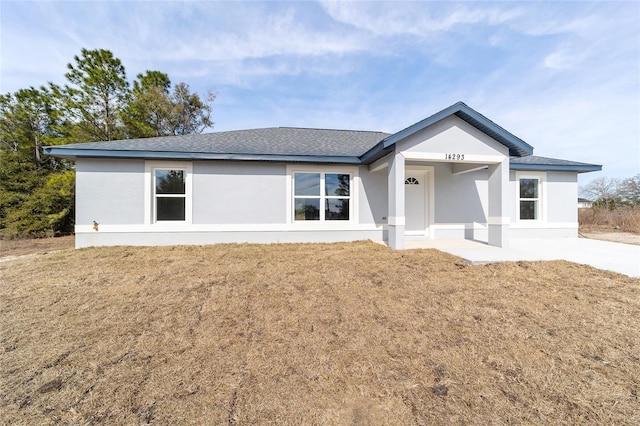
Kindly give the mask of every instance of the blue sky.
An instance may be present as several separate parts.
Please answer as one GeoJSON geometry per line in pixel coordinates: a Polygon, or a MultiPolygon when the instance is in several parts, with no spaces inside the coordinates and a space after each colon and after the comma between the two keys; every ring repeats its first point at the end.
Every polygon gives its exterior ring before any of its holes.
{"type": "Polygon", "coordinates": [[[598,176],[627,177],[640,173],[640,2],[256,2],[150,1],[20,2],[0,1],[0,91],[4,93],[52,82],[63,84],[67,65],[82,48],[111,50],[124,63],[130,80],[146,69],[167,72],[174,83],[184,81],[203,96],[209,88],[218,94],[214,106],[215,131],[261,127],[286,126],[397,131],[456,102],[464,102],[535,147],[534,154],[604,165],[603,172],[581,175],[581,185],[598,176]]]}

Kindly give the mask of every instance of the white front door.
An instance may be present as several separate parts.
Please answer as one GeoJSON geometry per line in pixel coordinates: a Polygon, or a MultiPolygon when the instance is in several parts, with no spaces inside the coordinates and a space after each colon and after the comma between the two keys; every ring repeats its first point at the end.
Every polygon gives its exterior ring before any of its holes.
{"type": "Polygon", "coordinates": [[[424,235],[427,227],[427,204],[426,190],[427,186],[426,177],[426,173],[422,172],[415,172],[407,171],[405,179],[405,231],[407,235],[424,235]]]}

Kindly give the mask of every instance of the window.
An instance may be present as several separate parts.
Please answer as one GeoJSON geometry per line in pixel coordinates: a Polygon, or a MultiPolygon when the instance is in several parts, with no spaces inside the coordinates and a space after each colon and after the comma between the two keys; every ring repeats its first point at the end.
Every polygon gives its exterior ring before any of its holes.
{"type": "Polygon", "coordinates": [[[298,172],[293,174],[294,186],[294,221],[319,221],[350,220],[351,182],[351,175],[343,173],[298,172]]]}
{"type": "Polygon", "coordinates": [[[519,178],[519,220],[539,220],[541,211],[540,206],[540,179],[532,177],[530,178],[519,178]]]}
{"type": "Polygon", "coordinates": [[[414,177],[410,177],[406,179],[405,182],[406,185],[419,185],[419,181],[414,177]]]}
{"type": "Polygon", "coordinates": [[[155,224],[166,227],[173,228],[191,224],[192,208],[192,193],[193,167],[192,163],[175,161],[145,161],[145,200],[144,204],[145,224],[155,224]]]}
{"type": "Polygon", "coordinates": [[[184,221],[186,217],[186,183],[184,170],[164,169],[154,169],[155,187],[155,215],[156,221],[184,221]]]}

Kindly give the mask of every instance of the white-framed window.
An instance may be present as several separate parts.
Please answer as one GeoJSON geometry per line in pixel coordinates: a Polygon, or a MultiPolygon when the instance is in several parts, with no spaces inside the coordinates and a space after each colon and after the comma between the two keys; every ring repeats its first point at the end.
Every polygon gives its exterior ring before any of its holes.
{"type": "Polygon", "coordinates": [[[145,206],[148,223],[159,224],[191,224],[192,184],[192,163],[176,162],[147,162],[145,167],[146,171],[146,182],[147,202],[145,206]]]}
{"type": "Polygon", "coordinates": [[[540,221],[544,220],[544,173],[519,173],[516,175],[517,183],[517,217],[519,221],[540,221]]]}
{"type": "Polygon", "coordinates": [[[154,169],[154,177],[155,181],[154,190],[154,203],[155,219],[157,222],[162,221],[184,221],[186,218],[186,172],[182,169],[154,169]]]}
{"type": "Polygon", "coordinates": [[[328,171],[303,170],[292,172],[292,196],[293,222],[316,221],[320,222],[337,221],[350,221],[353,216],[353,173],[338,171],[328,171]]]}

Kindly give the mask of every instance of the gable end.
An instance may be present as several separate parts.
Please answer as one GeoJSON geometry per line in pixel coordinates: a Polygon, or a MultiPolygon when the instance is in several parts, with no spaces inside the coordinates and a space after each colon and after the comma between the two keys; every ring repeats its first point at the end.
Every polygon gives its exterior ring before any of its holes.
{"type": "Polygon", "coordinates": [[[382,148],[386,149],[390,148],[399,141],[448,117],[454,115],[491,137],[509,149],[509,156],[518,157],[532,155],[533,151],[533,147],[476,111],[466,105],[462,102],[459,102],[429,117],[386,138],[382,142],[382,148]]]}

